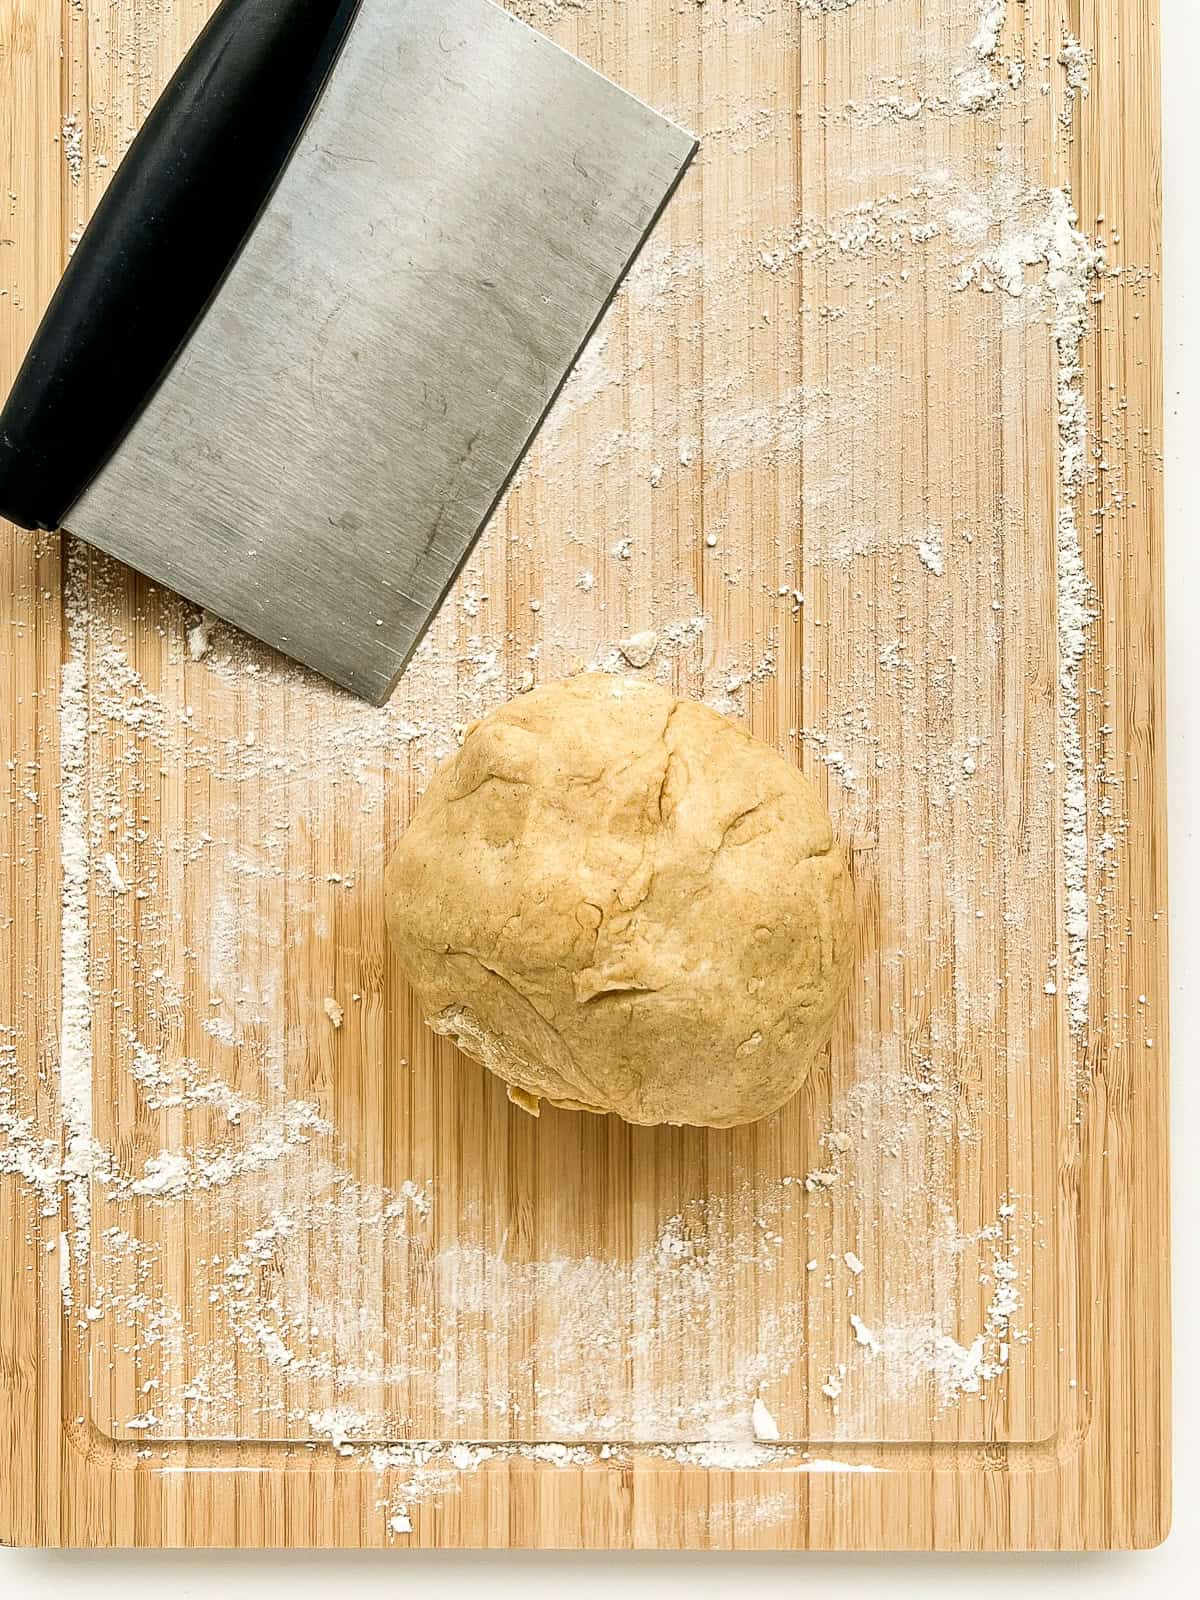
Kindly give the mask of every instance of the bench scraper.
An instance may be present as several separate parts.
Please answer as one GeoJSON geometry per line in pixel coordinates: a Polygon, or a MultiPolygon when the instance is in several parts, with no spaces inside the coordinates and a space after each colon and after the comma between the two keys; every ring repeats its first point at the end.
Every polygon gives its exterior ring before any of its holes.
{"type": "Polygon", "coordinates": [[[488,0],[224,0],[174,76],[115,174],[61,281],[0,418],[0,514],[28,528],[65,528],[373,702],[385,700],[467,556],[582,348],[695,151],[692,137],[488,0]]]}

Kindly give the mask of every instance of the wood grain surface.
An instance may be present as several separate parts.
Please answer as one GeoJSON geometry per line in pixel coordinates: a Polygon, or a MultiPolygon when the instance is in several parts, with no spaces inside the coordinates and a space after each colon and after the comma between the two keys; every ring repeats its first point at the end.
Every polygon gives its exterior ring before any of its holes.
{"type": "MultiPolygon", "coordinates": [[[[701,135],[701,153],[389,707],[372,712],[82,545],[5,529],[0,584],[0,982],[0,1537],[19,1544],[1048,1549],[1151,1546],[1169,1525],[1166,867],[1163,732],[1158,21],[1155,0],[623,0],[514,0],[510,8],[701,135]],[[469,719],[524,687],[589,665],[622,668],[621,639],[656,632],[649,672],[721,707],[800,765],[825,792],[854,871],[862,931],[854,994],[825,1062],[783,1112],[745,1130],[649,1129],[555,1111],[527,1118],[487,1074],[425,1031],[384,939],[381,868],[430,772],[469,719]],[[95,1143],[81,1174],[56,1166],[84,1115],[95,1143]]],[[[6,386],[107,176],[210,8],[205,0],[0,0],[0,377],[6,386]]]]}

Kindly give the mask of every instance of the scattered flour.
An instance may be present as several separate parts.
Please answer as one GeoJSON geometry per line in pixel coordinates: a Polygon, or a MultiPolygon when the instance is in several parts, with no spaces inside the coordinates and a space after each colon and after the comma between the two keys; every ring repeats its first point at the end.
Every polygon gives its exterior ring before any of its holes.
{"type": "Polygon", "coordinates": [[[114,893],[124,895],[129,893],[129,885],[122,875],[112,852],[105,852],[100,856],[99,866],[114,893]]]}
{"type": "Polygon", "coordinates": [[[929,536],[918,541],[917,548],[921,562],[929,572],[938,577],[943,576],[945,569],[941,534],[935,530],[931,530],[929,536]]]}
{"type": "Polygon", "coordinates": [[[91,1174],[98,1152],[92,1133],[92,994],[89,973],[90,934],[87,896],[91,877],[85,791],[88,726],[88,697],[85,664],[86,618],[78,599],[68,596],[67,637],[70,654],[63,667],[60,703],[60,849],[62,868],[61,952],[62,971],[58,1085],[65,1151],[62,1169],[69,1196],[71,1233],[76,1260],[86,1262],[90,1242],[91,1174]]]}
{"type": "Polygon", "coordinates": [[[780,1431],[777,1423],[761,1397],[755,1397],[752,1407],[752,1425],[754,1436],[758,1441],[773,1442],[780,1440],[780,1431]]]}
{"type": "Polygon", "coordinates": [[[192,661],[201,662],[207,655],[211,647],[213,630],[218,620],[206,612],[200,620],[188,627],[186,637],[188,656],[192,661]]]}
{"type": "Polygon", "coordinates": [[[1065,36],[1057,60],[1065,68],[1066,84],[1061,121],[1069,131],[1072,125],[1078,101],[1089,94],[1091,55],[1069,31],[1065,36]]]}
{"type": "Polygon", "coordinates": [[[980,0],[978,30],[971,43],[971,50],[982,59],[990,59],[997,51],[1000,33],[1004,24],[1007,8],[1007,0],[980,0]]]}
{"type": "Polygon", "coordinates": [[[132,1178],[114,1174],[109,1179],[115,1189],[127,1188],[131,1193],[158,1199],[178,1197],[190,1191],[224,1187],[248,1175],[261,1173],[275,1166],[290,1150],[307,1144],[313,1133],[331,1133],[330,1126],[310,1103],[299,1101],[262,1113],[250,1129],[253,1135],[242,1147],[183,1152],[165,1150],[147,1159],[142,1177],[132,1178]]]}
{"type": "Polygon", "coordinates": [[[62,127],[62,138],[63,152],[72,184],[77,185],[81,183],[83,172],[83,124],[78,113],[72,113],[64,119],[62,127]]]}
{"type": "MultiPolygon", "coordinates": [[[[290,821],[318,800],[381,810],[400,773],[419,787],[465,723],[511,693],[509,623],[478,562],[464,574],[461,610],[473,631],[464,645],[439,621],[393,704],[378,711],[336,695],[216,621],[182,607],[166,623],[187,676],[252,706],[282,685],[306,729],[221,727],[140,679],[128,640],[109,627],[102,560],[71,553],[61,705],[64,971],[58,1071],[64,1140],[49,1139],[0,1081],[0,1171],[29,1186],[49,1217],[65,1190],[71,1213],[64,1290],[90,1340],[121,1340],[158,1371],[153,1397],[131,1402],[128,1429],[157,1439],[277,1430],[359,1456],[387,1479],[386,1520],[393,1535],[411,1533],[414,1508],[508,1455],[574,1467],[658,1450],[679,1463],[726,1470],[791,1461],[796,1374],[814,1360],[845,1437],[861,1416],[867,1390],[910,1401],[927,1388],[942,1409],[1001,1381],[1022,1340],[1020,1252],[948,1223],[934,1250],[928,1315],[897,1314],[873,1268],[898,1232],[928,1246],[902,1182],[870,1177],[881,1150],[899,1170],[915,1149],[932,1165],[980,1137],[939,1054],[895,1064],[890,1039],[858,1041],[888,1099],[856,1083],[837,1112],[849,1127],[773,1187],[681,1202],[623,1250],[570,1257],[476,1234],[439,1249],[429,1222],[436,1201],[425,1178],[376,1189],[355,1177],[324,1101],[287,1088],[288,1046],[271,993],[244,994],[247,971],[283,973],[272,917],[335,889],[296,875],[286,850],[290,821]],[[93,1017],[108,994],[88,910],[97,885],[111,891],[96,918],[130,913],[155,864],[212,857],[228,893],[198,967],[220,1005],[198,1027],[228,1050],[228,1081],[207,1074],[168,1041],[189,984],[184,971],[144,979],[164,1004],[162,1032],[120,1029],[114,1081],[148,1113],[170,1112],[158,1153],[120,1161],[92,1137],[93,1017]],[[136,838],[142,820],[110,785],[94,741],[119,730],[135,762],[181,761],[213,788],[214,806],[175,839],[136,838]],[[425,1414],[473,1437],[491,1428],[502,1443],[396,1443],[387,1385],[409,1385],[425,1414]],[[226,846],[240,783],[266,784],[276,814],[254,860],[226,846]],[[187,1282],[168,1282],[161,1250],[185,1212],[237,1246],[189,1263],[187,1282]],[[748,1281],[764,1290],[726,1362],[724,1317],[748,1281]],[[957,1284],[977,1256],[991,1294],[981,1321],[957,1284]],[[679,1347],[696,1352],[695,1369],[658,1382],[679,1347]],[[245,926],[244,882],[272,909],[245,926]],[[771,1297],[792,1264],[807,1263],[792,1297],[771,1297]],[[330,1266],[338,1295],[315,1291],[312,1260],[330,1266]],[[263,1373],[262,1392],[246,1397],[246,1373],[263,1373]]],[[[699,464],[716,492],[747,470],[804,466],[803,503],[770,507],[786,531],[803,512],[804,563],[778,572],[722,571],[733,537],[716,510],[704,589],[672,595],[673,620],[622,638],[637,607],[616,607],[618,587],[649,583],[655,543],[641,528],[562,529],[562,570],[549,572],[527,676],[584,662],[649,668],[742,715],[748,691],[775,697],[780,638],[731,641],[729,614],[756,583],[776,595],[781,639],[804,606],[814,628],[827,624],[830,591],[864,564],[919,560],[936,578],[967,549],[960,526],[876,528],[839,464],[868,442],[895,375],[867,360],[764,400],[736,373],[707,373],[704,390],[657,398],[654,419],[591,427],[626,386],[625,330],[610,321],[587,348],[538,447],[545,473],[624,471],[658,507],[699,464]]],[[[1060,695],[1058,738],[1069,960],[1060,969],[1074,1028],[1087,1023],[1088,821],[1078,682],[1092,614],[1076,519],[1087,454],[1081,354],[1098,254],[1079,231],[1068,194],[1005,176],[1000,164],[988,176],[930,170],[863,176],[863,195],[722,257],[693,243],[651,243],[622,298],[662,338],[694,339],[671,320],[701,283],[715,314],[793,271],[840,273],[863,319],[919,269],[935,294],[999,290],[1004,314],[1049,318],[1057,348],[1062,501],[1057,527],[1060,695]]],[[[987,110],[1022,90],[1021,64],[997,61],[1006,5],[972,0],[971,61],[945,63],[955,108],[907,83],[887,89],[857,121],[914,122],[935,110],[987,110]]],[[[834,705],[818,734],[794,729],[847,807],[863,802],[881,760],[868,710],[844,727],[834,705]]],[[[848,671],[897,694],[930,642],[897,615],[848,671]]],[[[904,781],[930,796],[947,764],[981,788],[988,774],[957,728],[904,781]]],[[[1072,94],[1086,93],[1088,53],[1069,37],[1060,56],[1072,94]]],[[[586,7],[586,0],[526,0],[518,9],[542,23],[586,7]]],[[[795,0],[806,14],[847,11],[855,0],[795,0]]],[[[873,1470],[837,1461],[805,1460],[796,1470],[873,1470]]],[[[932,612],[948,586],[922,584],[932,612]]],[[[768,133],[733,109],[731,126],[768,133]]],[[[327,997],[324,1012],[337,1028],[343,1007],[327,997]]]]}
{"type": "Polygon", "coordinates": [[[622,656],[627,664],[635,668],[642,668],[648,665],[653,657],[658,645],[658,633],[653,630],[644,630],[621,641],[619,648],[622,656]]]}

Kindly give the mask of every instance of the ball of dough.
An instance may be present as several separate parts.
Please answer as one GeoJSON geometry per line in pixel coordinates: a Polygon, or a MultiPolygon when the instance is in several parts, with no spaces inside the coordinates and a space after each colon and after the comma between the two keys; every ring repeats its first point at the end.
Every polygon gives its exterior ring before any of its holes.
{"type": "Polygon", "coordinates": [[[632,1123],[731,1126],[769,1115],[803,1085],[848,987],[853,937],[851,884],[818,793],[785,759],[719,714],[652,683],[606,675],[585,675],[520,696],[470,727],[459,752],[438,769],[387,869],[386,908],[391,936],[432,1027],[508,1082],[510,1099],[536,1114],[542,1097],[562,1108],[615,1113],[632,1123]]]}

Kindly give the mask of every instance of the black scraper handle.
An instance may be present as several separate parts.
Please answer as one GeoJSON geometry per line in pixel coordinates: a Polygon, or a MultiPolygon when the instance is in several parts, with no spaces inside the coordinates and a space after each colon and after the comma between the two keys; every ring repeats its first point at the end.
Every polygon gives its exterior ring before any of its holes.
{"type": "Polygon", "coordinates": [[[27,528],[55,529],[120,441],[175,358],[257,220],[328,77],[361,0],[223,0],[169,83],[114,175],[50,303],[0,418],[0,515],[27,528]]]}

